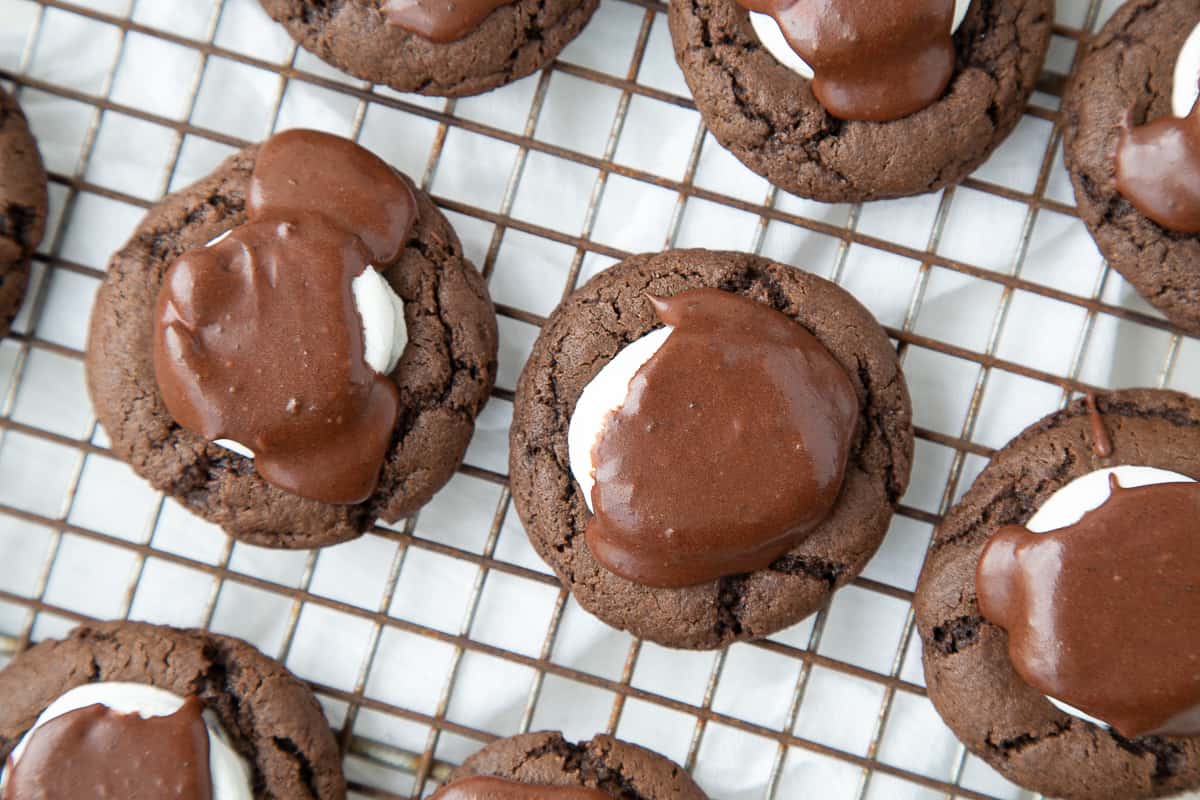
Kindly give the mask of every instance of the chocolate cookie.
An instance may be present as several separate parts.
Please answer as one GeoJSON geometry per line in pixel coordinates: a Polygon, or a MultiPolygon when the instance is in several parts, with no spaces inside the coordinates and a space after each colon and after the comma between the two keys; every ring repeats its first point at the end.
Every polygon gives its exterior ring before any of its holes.
{"type": "Polygon", "coordinates": [[[252,768],[255,797],[261,800],[339,800],[347,795],[338,747],[321,709],[310,690],[290,672],[243,641],[196,630],[184,630],[133,622],[109,622],[80,626],[65,639],[42,642],[16,657],[0,674],[0,765],[42,713],[57,697],[80,685],[109,681],[147,684],[182,696],[198,696],[217,717],[236,750],[252,768]]]}
{"type": "Polygon", "coordinates": [[[783,66],[762,44],[752,28],[747,11],[734,0],[670,0],[670,25],[676,56],[707,125],[717,139],[752,170],[788,192],[827,202],[858,202],[931,192],[962,180],[988,157],[1018,123],[1040,72],[1049,43],[1053,18],[1053,0],[976,0],[953,38],[958,58],[952,77],[940,100],[913,114],[890,122],[844,121],[832,117],[814,96],[811,81],[783,66]]]}
{"type": "Polygon", "coordinates": [[[39,152],[24,115],[14,99],[0,87],[0,208],[3,212],[0,216],[0,338],[8,334],[10,324],[20,308],[28,278],[31,255],[42,240],[48,205],[47,180],[39,152]]]}
{"type": "Polygon", "coordinates": [[[400,415],[375,491],[364,503],[337,505],[304,498],[265,482],[250,460],[225,449],[178,425],[168,412],[156,379],[153,357],[154,311],[165,271],[181,254],[246,221],[246,191],[259,149],[252,146],[229,158],[210,177],[167,197],[151,209],[126,246],[113,256],[93,310],[87,358],[88,385],[99,419],[112,440],[112,451],[158,488],[243,541],[265,546],[301,548],[326,545],[360,536],[378,517],[391,522],[421,506],[451,477],[466,450],[476,416],[489,396],[495,378],[497,338],[495,315],[482,278],[465,257],[454,231],[426,194],[416,191],[418,217],[399,260],[381,273],[404,302],[409,341],[391,377],[400,391],[400,415]]]}
{"type": "Polygon", "coordinates": [[[664,757],[638,746],[604,735],[576,744],[567,741],[558,732],[536,732],[495,741],[471,757],[451,775],[448,784],[475,776],[491,776],[529,784],[560,787],[587,787],[598,791],[601,796],[647,800],[706,800],[706,796],[683,769],[664,757]]]}
{"type": "Polygon", "coordinates": [[[262,7],[277,21],[282,23],[299,44],[331,64],[365,80],[387,85],[398,91],[452,97],[479,94],[531,74],[549,63],[582,29],[598,6],[598,0],[518,0],[499,6],[468,34],[453,41],[439,43],[390,23],[379,0],[260,0],[262,7]]]}
{"type": "Polygon", "coordinates": [[[1079,213],[1107,260],[1149,301],[1174,323],[1190,333],[1200,334],[1200,237],[1169,231],[1142,214],[1117,191],[1116,154],[1126,113],[1134,126],[1170,116],[1175,62],[1185,40],[1200,21],[1200,7],[1188,0],[1131,0],[1118,10],[1091,43],[1065,99],[1064,156],[1074,187],[1079,213]]]}
{"type": "Polygon", "coordinates": [[[896,503],[907,485],[913,446],[909,398],[895,353],[885,333],[867,310],[840,288],[821,278],[753,255],[699,250],[679,250],[632,257],[595,277],[560,305],[544,326],[518,384],[511,435],[510,474],[514,502],[534,546],[584,607],[612,625],[669,646],[700,649],[721,647],[733,641],[766,636],[817,611],[833,591],[859,574],[884,537],[896,503]],[[768,305],[792,318],[819,340],[849,375],[862,413],[841,491],[832,512],[801,544],[763,570],[680,588],[653,588],[619,577],[601,565],[587,546],[584,533],[591,515],[569,466],[567,428],[583,388],[624,347],[660,325],[645,294],[669,296],[700,287],[724,289],[768,305]]]}
{"type": "Polygon", "coordinates": [[[1096,455],[1092,421],[1082,399],[1032,425],[996,454],[968,492],[936,529],[914,604],[923,650],[928,695],[946,722],[967,747],[1013,781],[1043,794],[1069,800],[1100,797],[1139,798],[1161,797],[1200,787],[1200,737],[1148,736],[1131,739],[1063,712],[1019,677],[1009,658],[1007,633],[981,616],[976,588],[976,566],[987,542],[1005,525],[1024,524],[1052,494],[1076,478],[1100,468],[1124,463],[1155,467],[1200,477],[1200,401],[1178,393],[1152,390],[1126,390],[1099,397],[1098,407],[1113,446],[1111,457],[1096,455]]]}

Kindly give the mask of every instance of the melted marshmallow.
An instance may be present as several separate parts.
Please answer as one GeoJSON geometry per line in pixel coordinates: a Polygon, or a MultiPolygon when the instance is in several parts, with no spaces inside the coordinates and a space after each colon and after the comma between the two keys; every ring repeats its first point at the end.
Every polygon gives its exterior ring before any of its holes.
{"type": "MultiPolygon", "coordinates": [[[[1111,493],[1109,476],[1115,474],[1123,489],[1164,483],[1193,482],[1192,478],[1175,472],[1144,466],[1122,465],[1116,467],[1099,469],[1075,479],[1051,495],[1024,526],[1033,533],[1045,533],[1073,525],[1079,521],[1086,513],[1099,507],[1107,501],[1111,493]]],[[[1046,696],[1048,700],[1065,713],[1106,729],[1109,725],[1053,697],[1046,696]]]]}
{"type": "Polygon", "coordinates": [[[1182,48],[1176,62],[1174,77],[1172,100],[1172,110],[1175,116],[1182,118],[1188,116],[1200,95],[1200,24],[1191,33],[1182,48]]]}
{"type": "Polygon", "coordinates": [[[364,356],[366,361],[376,372],[386,375],[394,370],[408,341],[403,302],[390,285],[372,266],[368,266],[361,274],[354,278],[351,284],[357,310],[362,321],[365,344],[364,356]]]}
{"type": "MultiPolygon", "coordinates": [[[[120,682],[98,682],[82,685],[70,690],[59,697],[39,716],[34,725],[22,738],[12,752],[11,757],[14,764],[19,762],[31,734],[44,724],[71,711],[99,704],[119,713],[136,713],[144,719],[173,715],[184,705],[184,699],[168,691],[144,684],[120,682]]],[[[250,770],[247,764],[236,752],[215,714],[209,710],[204,710],[203,717],[209,736],[209,764],[212,783],[213,800],[253,800],[250,770]]],[[[0,776],[0,793],[5,785],[5,776],[0,776]]]]}
{"type": "MultiPolygon", "coordinates": [[[[776,59],[779,63],[807,79],[811,79],[814,74],[811,68],[787,41],[777,21],[770,15],[757,12],[750,12],[750,20],[753,28],[761,43],[776,59]]],[[[952,31],[956,31],[961,24],[971,4],[971,0],[955,0],[955,14],[952,31]]]]}
{"type": "Polygon", "coordinates": [[[668,326],[655,330],[622,348],[585,387],[578,400],[568,428],[569,461],[572,472],[582,491],[587,508],[592,511],[592,489],[594,485],[594,467],[592,452],[609,413],[620,408],[628,395],[630,382],[639,369],[651,358],[666,341],[673,329],[668,326]]]}
{"type": "MultiPolygon", "coordinates": [[[[356,308],[361,319],[364,337],[364,358],[377,373],[389,374],[394,370],[408,342],[403,302],[390,285],[372,266],[368,266],[363,272],[352,280],[351,286],[356,308]]],[[[252,449],[239,442],[229,439],[216,439],[214,444],[250,459],[255,458],[252,449]]],[[[208,242],[207,247],[212,247],[227,237],[231,231],[226,231],[208,242]]]]}

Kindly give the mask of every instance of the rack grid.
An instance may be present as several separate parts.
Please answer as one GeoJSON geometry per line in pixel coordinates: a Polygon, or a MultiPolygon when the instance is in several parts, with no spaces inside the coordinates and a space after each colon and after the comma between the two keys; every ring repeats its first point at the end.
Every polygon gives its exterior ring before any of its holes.
{"type": "Polygon", "coordinates": [[[678,758],[715,798],[1029,798],[955,743],[925,697],[910,602],[930,531],[998,446],[1024,425],[1088,389],[1141,384],[1200,390],[1200,349],[1141,301],[1100,258],[1078,219],[1061,164],[1060,97],[1084,40],[1117,4],[1098,0],[1060,0],[1049,64],[1016,135],[967,182],[929,197],[863,206],[824,206],[787,196],[744,170],[707,134],[672,62],[664,4],[655,0],[604,0],[592,25],[548,70],[483,98],[455,101],[403,95],[353,80],[297,49],[250,0],[0,0],[0,76],[29,114],[51,173],[52,220],[16,332],[0,346],[0,665],[33,642],[93,617],[127,617],[209,628],[246,637],[311,682],[338,733],[355,797],[426,797],[461,758],[498,736],[553,726],[579,738],[607,730],[678,758]],[[320,552],[276,553],[239,545],[151,490],[111,457],[85,396],[82,361],[89,305],[109,254],[156,199],[206,173],[225,155],[275,130],[304,123],[355,137],[410,173],[450,216],[491,285],[501,319],[501,375],[465,465],[428,508],[397,526],[380,526],[359,541],[320,552]],[[855,292],[885,323],[909,374],[919,428],[914,480],[877,561],[813,619],[769,639],[710,654],[673,653],[606,628],[582,612],[527,546],[507,491],[505,444],[516,375],[547,312],[584,279],[632,251],[678,245],[752,250],[820,272],[855,292]]]}

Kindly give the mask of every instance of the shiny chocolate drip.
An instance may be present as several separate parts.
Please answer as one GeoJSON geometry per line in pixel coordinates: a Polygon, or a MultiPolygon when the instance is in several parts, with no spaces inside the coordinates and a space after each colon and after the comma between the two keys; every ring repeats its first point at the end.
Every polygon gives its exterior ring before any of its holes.
{"type": "Polygon", "coordinates": [[[291,130],[277,134],[263,144],[256,159],[248,193],[247,212],[251,220],[285,219],[310,213],[322,215],[349,235],[358,237],[366,244],[375,267],[385,266],[397,258],[416,219],[416,200],[408,182],[377,156],[349,139],[309,130],[291,130]]]}
{"type": "Polygon", "coordinates": [[[289,131],[272,138],[260,149],[248,196],[248,221],[216,244],[186,252],[167,271],[157,302],[154,350],[155,375],[169,412],[178,424],[211,440],[232,439],[255,451],[255,468],[266,481],[295,494],[329,503],[350,504],[364,501],[374,492],[399,412],[399,391],[391,378],[376,373],[365,360],[362,322],[355,305],[351,282],[370,264],[381,269],[398,256],[416,217],[415,199],[409,185],[383,161],[346,139],[311,131],[289,131]]]}
{"type": "Polygon", "coordinates": [[[1186,118],[1168,116],[1142,126],[1133,127],[1127,115],[1122,127],[1116,158],[1117,191],[1144,215],[1168,230],[1186,234],[1200,233],[1200,102],[1186,118]]]}
{"type": "Polygon", "coordinates": [[[491,776],[473,776],[455,781],[443,787],[432,796],[429,800],[612,800],[610,795],[597,789],[576,786],[534,785],[491,776]]]}
{"type": "Polygon", "coordinates": [[[1104,424],[1102,416],[1098,408],[1096,394],[1089,390],[1085,396],[1085,402],[1088,410],[1091,429],[1094,454],[1105,459],[1113,454],[1113,444],[1104,424]]]}
{"type": "Polygon", "coordinates": [[[374,489],[398,413],[399,392],[391,378],[376,373],[365,361],[363,337],[350,286],[352,279],[370,263],[365,245],[320,217],[295,217],[295,222],[263,221],[242,225],[216,245],[188,253],[173,266],[163,287],[158,310],[160,337],[156,358],[168,407],[177,423],[210,439],[234,439],[255,451],[255,467],[264,479],[288,491],[332,504],[364,501],[374,489]]]}
{"type": "Polygon", "coordinates": [[[1123,489],[1113,477],[1111,498],[1070,527],[1038,535],[1018,526],[1005,526],[989,541],[978,564],[976,582],[981,614],[1008,632],[1009,652],[1014,668],[1031,687],[1108,723],[1123,736],[1166,735],[1200,735],[1200,496],[1199,483],[1170,483],[1123,489]]]}
{"type": "Polygon", "coordinates": [[[9,770],[3,800],[79,800],[83,798],[120,798],[124,800],[212,800],[208,731],[202,717],[203,703],[193,696],[173,715],[143,719],[137,714],[122,714],[98,704],[68,712],[45,723],[30,734],[20,759],[9,770]]]}
{"type": "Polygon", "coordinates": [[[768,14],[776,20],[789,44],[813,70],[812,92],[830,114],[841,119],[883,122],[899,119],[930,106],[941,97],[953,75],[957,58],[952,35],[955,7],[953,0],[736,0],[747,10],[768,14]]]}
{"type": "Polygon", "coordinates": [[[810,332],[782,313],[740,295],[714,289],[697,289],[667,299],[650,298],[661,321],[675,328],[662,346],[635,374],[622,407],[608,414],[592,453],[596,481],[591,493],[595,512],[585,531],[589,549],[608,570],[638,583],[658,587],[681,587],[764,568],[791,549],[830,514],[840,491],[859,418],[858,398],[848,373],[810,332]]]}
{"type": "Polygon", "coordinates": [[[383,9],[389,23],[436,43],[443,44],[459,40],[474,32],[492,12],[501,7],[512,4],[516,0],[386,0],[383,9]]]}

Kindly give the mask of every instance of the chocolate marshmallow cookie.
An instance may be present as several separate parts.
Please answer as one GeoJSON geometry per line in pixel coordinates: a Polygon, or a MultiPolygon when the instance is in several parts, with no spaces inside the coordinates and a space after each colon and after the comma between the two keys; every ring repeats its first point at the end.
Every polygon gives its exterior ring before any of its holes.
{"type": "Polygon", "coordinates": [[[274,547],[317,547],[357,537],[380,518],[390,522],[420,507],[451,477],[466,449],[477,415],[490,393],[496,369],[496,321],[482,277],[466,259],[453,230],[428,197],[377,157],[347,139],[309,131],[288,131],[230,157],[212,176],[159,202],[111,263],[92,315],[87,361],[90,394],[115,452],[158,488],[243,541],[274,547]]]}
{"type": "Polygon", "coordinates": [[[398,91],[452,97],[478,94],[524,77],[548,64],[582,29],[598,6],[598,0],[465,0],[453,3],[411,0],[259,0],[266,11],[285,27],[298,43],[326,61],[362,79],[390,86],[398,91]]]}
{"type": "Polygon", "coordinates": [[[24,115],[14,99],[0,87],[0,338],[8,334],[10,325],[20,307],[28,278],[30,257],[42,240],[47,212],[47,180],[39,152],[24,115]]]}
{"type": "Polygon", "coordinates": [[[680,767],[664,757],[643,748],[606,736],[598,736],[589,741],[576,744],[566,741],[560,733],[539,732],[520,735],[494,742],[468,759],[433,797],[437,800],[603,800],[633,798],[644,800],[706,800],[706,796],[680,767]]]}
{"type": "Polygon", "coordinates": [[[0,674],[0,799],[100,797],[195,800],[340,800],[347,795],[339,750],[324,715],[311,691],[285,668],[243,641],[204,632],[129,622],[81,625],[64,640],[42,642],[16,657],[0,674]]]}
{"type": "Polygon", "coordinates": [[[702,649],[768,635],[816,611],[835,589],[856,576],[879,546],[908,478],[913,444],[909,400],[894,350],[880,326],[850,295],[819,277],[748,254],[682,250],[632,257],[595,277],[564,302],[546,322],[518,384],[511,433],[510,470],[513,498],[533,544],[585,608],[612,625],[669,646],[702,649]]]}
{"type": "Polygon", "coordinates": [[[1132,0],[1117,11],[1092,42],[1065,99],[1064,156],[1072,179],[1080,214],[1107,260],[1149,301],[1177,325],[1193,334],[1200,334],[1200,162],[1200,110],[1194,111],[1200,75],[1200,6],[1190,0],[1132,0]]]}
{"type": "Polygon", "coordinates": [[[670,25],[676,56],[707,125],[717,139],[752,170],[788,192],[827,202],[853,202],[921,194],[958,182],[982,163],[1018,123],[1040,72],[1049,43],[1053,17],[1053,0],[890,0],[886,2],[786,0],[670,0],[670,25]]]}
{"type": "Polygon", "coordinates": [[[964,744],[1012,781],[1048,796],[1067,799],[1164,797],[1200,787],[1200,594],[1200,550],[1196,544],[1200,491],[1200,401],[1178,393],[1153,390],[1127,390],[1078,401],[1032,425],[1001,450],[936,530],[914,603],[930,700],[964,744]]]}

